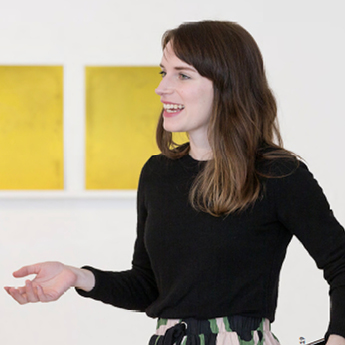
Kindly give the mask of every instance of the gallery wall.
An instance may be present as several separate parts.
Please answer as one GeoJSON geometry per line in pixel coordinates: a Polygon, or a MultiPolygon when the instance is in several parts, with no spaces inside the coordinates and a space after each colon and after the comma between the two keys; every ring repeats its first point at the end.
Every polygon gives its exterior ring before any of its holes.
{"type": "MultiPolygon", "coordinates": [[[[342,1],[292,1],[254,0],[232,1],[179,0],[172,2],[149,1],[63,0],[58,1],[16,0],[10,2],[0,1],[0,66],[63,66],[63,140],[64,188],[59,190],[0,190],[0,286],[23,284],[15,279],[10,274],[22,265],[44,260],[59,260],[78,267],[87,264],[110,270],[127,269],[130,265],[136,226],[135,190],[86,190],[85,166],[86,118],[86,67],[147,66],[158,66],[161,56],[160,38],[163,32],[185,21],[208,19],[232,20],[242,25],[254,36],[262,50],[270,83],[278,102],[280,123],[286,147],[302,156],[322,187],[338,220],[345,225],[345,182],[343,104],[345,69],[343,62],[345,58],[344,41],[345,25],[341,17],[342,1]]],[[[93,301],[81,298],[71,288],[60,301],[49,304],[18,305],[3,291],[0,295],[0,344],[20,345],[24,342],[37,345],[119,343],[144,344],[154,330],[155,322],[143,314],[121,310],[93,301]]],[[[272,329],[283,344],[298,344],[299,335],[311,340],[323,336],[328,320],[328,288],[314,262],[298,242],[293,239],[282,272],[277,314],[272,329]]]]}

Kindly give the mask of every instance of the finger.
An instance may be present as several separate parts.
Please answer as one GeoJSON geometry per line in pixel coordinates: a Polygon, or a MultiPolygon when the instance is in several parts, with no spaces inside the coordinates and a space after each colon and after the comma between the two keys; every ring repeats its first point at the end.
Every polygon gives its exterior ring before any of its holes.
{"type": "Polygon", "coordinates": [[[38,297],[41,302],[45,302],[46,301],[46,297],[43,291],[43,288],[39,285],[37,285],[37,293],[38,297]]]}
{"type": "Polygon", "coordinates": [[[38,302],[39,300],[36,290],[33,285],[31,281],[29,280],[28,279],[25,283],[26,291],[26,298],[28,302],[38,302]]]}
{"type": "Polygon", "coordinates": [[[26,292],[26,286],[22,286],[20,287],[16,287],[16,288],[19,292],[21,294],[25,294],[26,292]]]}
{"type": "Polygon", "coordinates": [[[18,303],[23,305],[24,304],[28,303],[25,294],[20,294],[18,290],[12,287],[9,288],[5,290],[18,302],[18,303]]]}
{"type": "MultiPolygon", "coordinates": [[[[19,291],[20,294],[25,294],[26,292],[26,287],[24,286],[23,287],[19,287],[15,288],[19,291]]],[[[10,289],[14,288],[15,287],[11,287],[5,286],[4,288],[9,294],[10,289]]]]}
{"type": "Polygon", "coordinates": [[[41,302],[49,302],[53,300],[47,296],[44,292],[43,288],[39,285],[37,287],[37,293],[38,297],[41,302]]]}
{"type": "Polygon", "coordinates": [[[13,291],[17,289],[13,287],[6,287],[8,286],[4,287],[4,288],[9,295],[13,297],[13,296],[15,292],[16,291],[13,291]]]}
{"type": "Polygon", "coordinates": [[[14,272],[13,271],[13,276],[17,278],[25,277],[26,276],[32,274],[38,274],[40,269],[40,265],[39,264],[35,264],[33,265],[25,266],[14,272]]]}

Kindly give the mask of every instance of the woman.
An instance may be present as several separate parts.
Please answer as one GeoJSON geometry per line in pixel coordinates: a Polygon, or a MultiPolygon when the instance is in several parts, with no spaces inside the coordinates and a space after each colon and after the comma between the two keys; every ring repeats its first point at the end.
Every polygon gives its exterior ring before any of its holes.
{"type": "Polygon", "coordinates": [[[307,168],[296,156],[282,148],[281,140],[276,123],[276,104],[266,80],[261,54],[253,38],[241,26],[230,22],[205,21],[185,24],[163,35],[162,80],[156,91],[164,105],[157,128],[157,142],[162,154],[150,158],[143,168],[138,187],[138,225],[132,269],[124,272],[105,272],[88,266],[81,269],[57,263],[43,263],[24,267],[13,274],[19,278],[33,273],[37,276],[20,288],[6,287],[7,292],[20,303],[57,300],[70,286],[75,286],[79,294],[127,309],[145,311],[149,316],[158,318],[157,331],[148,344],[221,344],[230,345],[247,343],[273,345],[280,344],[270,331],[276,309],[279,274],[290,238],[296,235],[322,269],[329,284],[332,306],[329,328],[326,335],[328,345],[345,345],[345,231],[334,217],[320,188],[307,168]],[[182,145],[174,144],[172,132],[188,132],[189,142],[182,145]]]}

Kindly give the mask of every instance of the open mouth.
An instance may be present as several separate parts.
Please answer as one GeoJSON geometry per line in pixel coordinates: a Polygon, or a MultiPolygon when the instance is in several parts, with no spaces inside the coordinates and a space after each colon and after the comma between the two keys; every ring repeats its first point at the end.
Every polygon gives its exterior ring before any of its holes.
{"type": "Polygon", "coordinates": [[[180,111],[185,108],[184,107],[184,106],[180,104],[168,104],[164,103],[163,106],[164,110],[168,113],[175,113],[180,111]]]}

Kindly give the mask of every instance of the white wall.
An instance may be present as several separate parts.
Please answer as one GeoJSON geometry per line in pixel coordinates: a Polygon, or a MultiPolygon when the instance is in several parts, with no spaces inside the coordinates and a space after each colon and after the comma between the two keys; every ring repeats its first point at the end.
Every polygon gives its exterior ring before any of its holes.
{"type": "MultiPolygon", "coordinates": [[[[65,158],[66,190],[62,193],[0,193],[0,285],[21,284],[11,277],[11,272],[23,265],[43,260],[59,260],[76,266],[90,264],[100,268],[117,270],[129,267],[135,233],[135,193],[84,193],[84,96],[83,69],[85,65],[157,65],[161,61],[160,37],[165,30],[176,26],[185,20],[220,19],[237,21],[251,32],[262,49],[271,85],[277,95],[282,130],[287,148],[303,156],[324,190],[338,219],[345,225],[344,202],[345,183],[344,144],[344,101],[345,59],[344,44],[345,24],[341,17],[343,0],[324,1],[228,0],[178,0],[167,2],[152,0],[143,1],[69,0],[52,1],[0,0],[0,64],[62,64],[65,68],[65,158]]],[[[113,343],[144,344],[154,330],[155,322],[144,315],[121,310],[79,297],[71,289],[60,301],[50,304],[18,305],[4,293],[0,293],[0,343],[14,345],[23,344],[104,344],[113,343]],[[133,332],[132,323],[138,324],[133,332]]],[[[279,304],[273,330],[284,345],[298,344],[298,337],[304,335],[309,341],[322,336],[327,326],[328,314],[327,287],[315,265],[297,241],[292,242],[282,273],[279,304]]]]}

